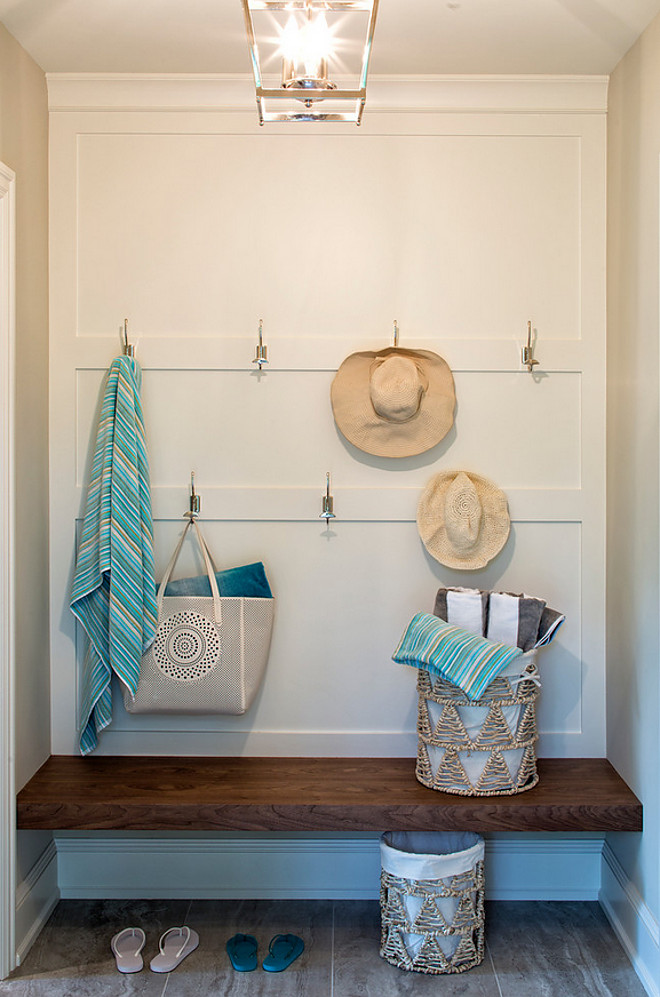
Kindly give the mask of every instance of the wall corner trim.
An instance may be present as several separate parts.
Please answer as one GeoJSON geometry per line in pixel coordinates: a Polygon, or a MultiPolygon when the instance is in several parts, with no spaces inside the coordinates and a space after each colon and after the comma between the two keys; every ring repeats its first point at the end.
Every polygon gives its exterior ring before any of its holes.
{"type": "Polygon", "coordinates": [[[660,924],[621,865],[610,844],[606,841],[603,848],[601,889],[599,899],[606,915],[632,963],[635,970],[650,997],[660,997],[660,924]]]}
{"type": "Polygon", "coordinates": [[[14,490],[14,378],[16,315],[16,179],[13,170],[0,161],[0,400],[0,532],[0,980],[14,968],[15,928],[14,908],[16,835],[15,820],[15,593],[14,490]]]}
{"type": "Polygon", "coordinates": [[[57,852],[55,842],[51,840],[24,880],[18,886],[16,892],[16,961],[19,966],[25,959],[32,945],[47,922],[59,899],[57,852]]]}

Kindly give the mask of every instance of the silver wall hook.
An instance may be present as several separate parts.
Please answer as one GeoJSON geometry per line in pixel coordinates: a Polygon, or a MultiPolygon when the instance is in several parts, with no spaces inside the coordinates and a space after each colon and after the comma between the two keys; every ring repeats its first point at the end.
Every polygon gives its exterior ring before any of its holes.
{"type": "Polygon", "coordinates": [[[128,320],[126,317],[124,320],[123,336],[124,340],[123,354],[127,356],[132,357],[134,356],[134,346],[128,342],[128,337],[127,328],[128,324],[128,320]]]}
{"type": "Polygon", "coordinates": [[[256,348],[256,352],[255,357],[252,362],[253,364],[257,364],[261,371],[262,366],[269,363],[267,353],[267,347],[263,345],[263,320],[260,318],[258,332],[258,344],[256,348]]]}
{"type": "Polygon", "coordinates": [[[334,499],[330,492],[330,472],[326,472],[326,492],[322,499],[322,511],[319,517],[324,519],[327,521],[336,518],[333,510],[334,506],[334,499]]]}
{"type": "Polygon", "coordinates": [[[393,341],[393,345],[396,349],[399,345],[399,329],[397,320],[394,320],[393,341]]]}
{"type": "Polygon", "coordinates": [[[190,518],[191,520],[195,518],[200,514],[201,506],[201,500],[195,489],[195,472],[191,470],[190,497],[190,503],[189,510],[184,513],[184,516],[190,518]]]}
{"type": "Polygon", "coordinates": [[[539,364],[538,360],[534,358],[533,354],[532,335],[532,322],[528,320],[527,337],[527,343],[521,350],[521,363],[526,366],[528,371],[531,373],[534,367],[539,364]]]}

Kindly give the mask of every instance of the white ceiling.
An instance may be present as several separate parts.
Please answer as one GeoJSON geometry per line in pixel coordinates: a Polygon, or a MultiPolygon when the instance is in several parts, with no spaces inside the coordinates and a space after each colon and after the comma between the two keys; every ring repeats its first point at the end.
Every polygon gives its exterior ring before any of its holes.
{"type": "MultiPolygon", "coordinates": [[[[372,74],[608,74],[660,9],[660,0],[381,0],[371,65],[372,74]]],[[[240,0],[0,0],[0,20],[46,72],[135,73],[218,73],[241,74],[250,72],[240,0]]]]}

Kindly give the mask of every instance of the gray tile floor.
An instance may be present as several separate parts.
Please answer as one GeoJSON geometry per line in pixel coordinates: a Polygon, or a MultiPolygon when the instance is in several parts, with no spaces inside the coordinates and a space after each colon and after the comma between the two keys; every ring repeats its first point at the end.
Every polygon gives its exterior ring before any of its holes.
{"type": "Polygon", "coordinates": [[[451,997],[645,997],[643,989],[597,903],[494,902],[487,905],[487,953],[482,965],[462,975],[432,976],[398,970],[379,958],[379,904],[375,901],[75,901],[61,901],[22,967],[0,986],[1,997],[117,997],[137,994],[146,997],[243,997],[392,997],[434,994],[451,997]],[[157,949],[159,935],[168,927],[187,923],[200,933],[200,947],[171,974],[158,976],[147,969],[135,975],[118,974],[109,946],[110,937],[124,926],[141,925],[147,934],[146,965],[157,949]],[[238,930],[256,935],[263,959],[271,936],[289,930],[303,937],[306,947],[302,957],[282,974],[269,974],[260,969],[248,974],[233,972],[225,951],[225,940],[238,930]]]}

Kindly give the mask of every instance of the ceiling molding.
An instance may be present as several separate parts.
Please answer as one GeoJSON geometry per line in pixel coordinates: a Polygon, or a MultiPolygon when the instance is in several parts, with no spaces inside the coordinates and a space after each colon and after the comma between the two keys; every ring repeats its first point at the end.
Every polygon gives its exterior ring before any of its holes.
{"type": "MultiPolygon", "coordinates": [[[[373,76],[369,79],[366,112],[417,112],[606,113],[608,76],[439,76],[373,76]]],[[[49,73],[47,78],[50,111],[110,110],[163,111],[181,110],[246,112],[255,115],[254,85],[251,75],[199,74],[93,74],[49,73]]]]}

